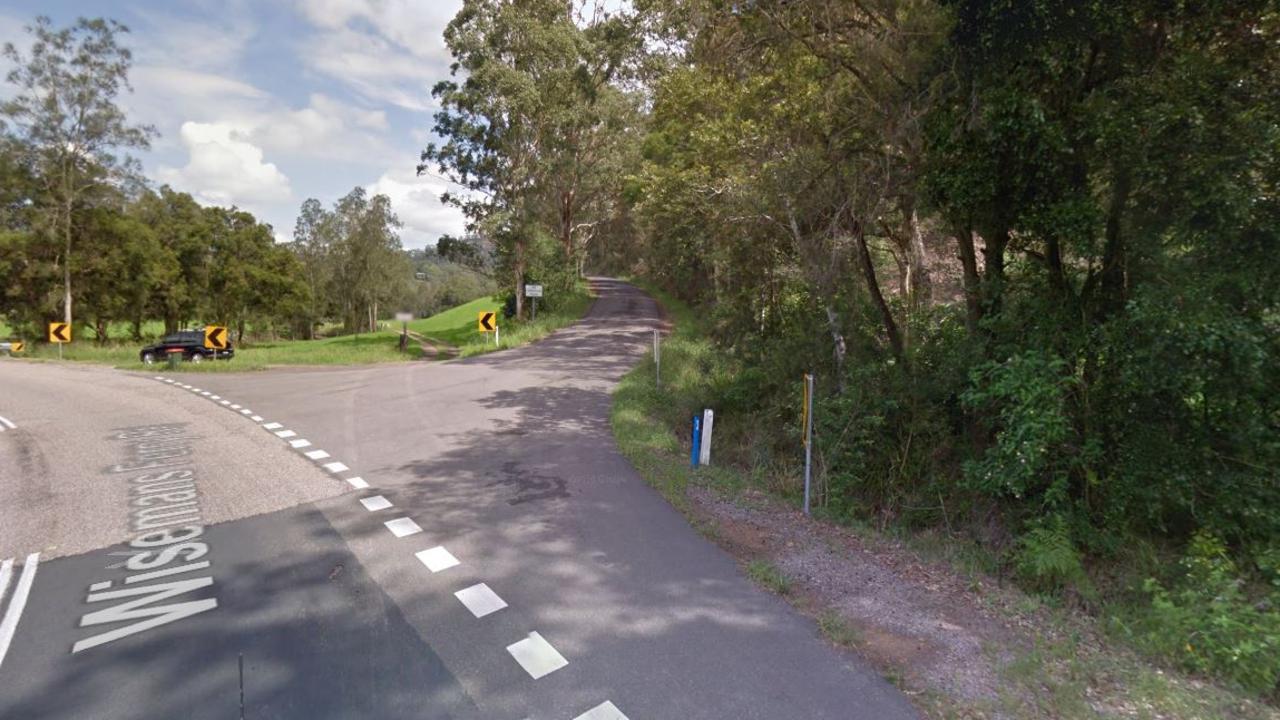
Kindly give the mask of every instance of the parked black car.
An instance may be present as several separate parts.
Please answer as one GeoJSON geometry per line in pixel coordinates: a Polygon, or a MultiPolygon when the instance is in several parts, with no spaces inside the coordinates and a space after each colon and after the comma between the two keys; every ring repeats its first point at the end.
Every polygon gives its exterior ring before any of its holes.
{"type": "MultiPolygon", "coordinates": [[[[144,364],[166,361],[171,351],[182,353],[182,359],[196,363],[215,358],[215,351],[204,347],[205,332],[203,328],[195,330],[183,330],[165,337],[158,343],[141,349],[139,357],[144,364]]],[[[216,351],[216,359],[231,359],[234,355],[234,349],[228,338],[227,349],[216,351]]]]}

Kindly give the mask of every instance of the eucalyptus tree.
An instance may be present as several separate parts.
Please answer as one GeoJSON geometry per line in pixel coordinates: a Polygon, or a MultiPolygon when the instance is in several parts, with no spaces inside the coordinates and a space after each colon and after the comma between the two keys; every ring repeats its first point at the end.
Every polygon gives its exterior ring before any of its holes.
{"type": "Polygon", "coordinates": [[[62,267],[64,320],[72,322],[73,213],[103,187],[118,183],[137,170],[136,162],[120,151],[147,148],[155,129],[131,123],[117,103],[122,90],[127,92],[131,53],[117,41],[128,29],[114,20],[81,18],[69,27],[56,29],[49,18],[41,16],[27,30],[32,38],[30,49],[25,53],[9,42],[4,46],[4,56],[15,65],[6,78],[17,92],[0,109],[23,162],[38,179],[38,192],[32,201],[42,211],[44,231],[62,245],[57,261],[62,267]]]}

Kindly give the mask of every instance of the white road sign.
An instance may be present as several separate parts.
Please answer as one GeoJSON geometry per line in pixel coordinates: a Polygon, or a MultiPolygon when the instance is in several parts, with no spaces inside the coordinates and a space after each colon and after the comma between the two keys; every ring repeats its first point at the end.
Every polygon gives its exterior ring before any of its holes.
{"type": "Polygon", "coordinates": [[[541,297],[543,296],[543,286],[539,284],[525,284],[525,296],[530,298],[541,297]]]}

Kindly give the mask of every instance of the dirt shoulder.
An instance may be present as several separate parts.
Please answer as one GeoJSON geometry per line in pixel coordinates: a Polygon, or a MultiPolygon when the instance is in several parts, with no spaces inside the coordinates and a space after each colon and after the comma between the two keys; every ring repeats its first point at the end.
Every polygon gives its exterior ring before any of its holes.
{"type": "Polygon", "coordinates": [[[755,488],[726,488],[695,478],[687,485],[683,509],[695,525],[741,560],[748,575],[787,598],[798,610],[810,616],[829,641],[863,657],[904,691],[928,718],[1280,718],[1279,711],[1219,687],[1150,665],[1127,651],[1109,645],[1091,617],[1050,607],[995,578],[965,570],[901,541],[808,518],[785,501],[755,488]]]}

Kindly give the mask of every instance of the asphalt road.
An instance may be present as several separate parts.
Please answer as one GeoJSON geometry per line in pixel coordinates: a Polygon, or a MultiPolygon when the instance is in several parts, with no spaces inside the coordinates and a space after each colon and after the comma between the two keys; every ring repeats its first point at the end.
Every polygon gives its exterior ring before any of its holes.
{"type": "Polygon", "coordinates": [[[878,675],[824,643],[812,623],[745,579],[735,561],[694,531],[618,454],[607,423],[611,387],[647,348],[658,316],[654,301],[626,284],[601,280],[599,299],[583,323],[526,348],[451,363],[164,377],[0,362],[0,414],[19,427],[0,434],[0,559],[14,557],[0,611],[9,615],[30,553],[41,552],[27,602],[0,670],[0,717],[172,718],[238,717],[241,657],[246,718],[808,719],[892,720],[917,717],[904,698],[878,675]]]}

